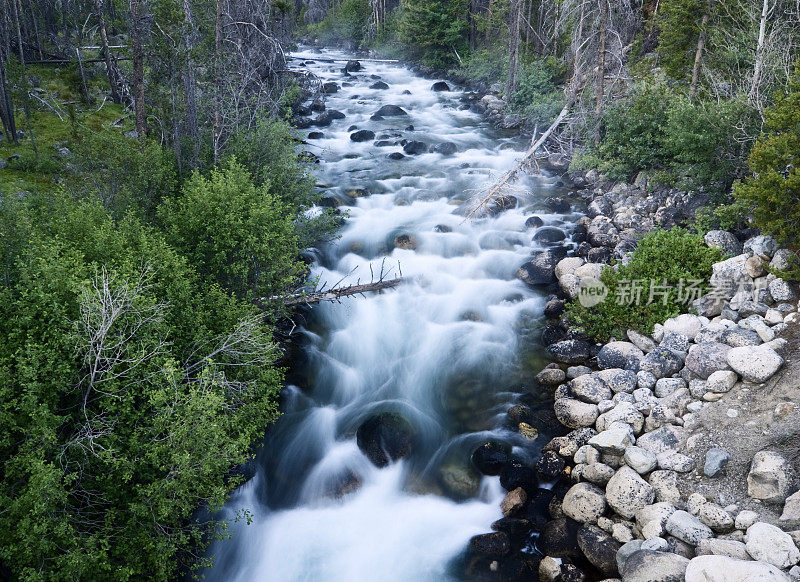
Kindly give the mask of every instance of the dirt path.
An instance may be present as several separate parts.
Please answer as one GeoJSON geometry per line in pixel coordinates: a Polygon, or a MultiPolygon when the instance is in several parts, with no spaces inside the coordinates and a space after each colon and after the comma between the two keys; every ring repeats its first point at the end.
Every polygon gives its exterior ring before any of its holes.
{"type": "Polygon", "coordinates": [[[720,400],[705,407],[698,414],[699,426],[693,430],[687,444],[688,454],[696,460],[696,469],[678,481],[684,499],[691,493],[700,492],[724,507],[736,502],[739,510],[748,509],[758,512],[764,521],[775,523],[782,510],[782,506],[770,506],[747,497],[747,476],[753,456],[759,450],[767,449],[782,453],[800,473],[800,326],[792,326],[782,335],[790,342],[782,355],[787,360],[782,369],[764,385],[756,385],[740,382],[720,400]],[[731,454],[731,459],[723,473],[715,478],[702,477],[706,451],[713,446],[723,447],[731,454]]]}

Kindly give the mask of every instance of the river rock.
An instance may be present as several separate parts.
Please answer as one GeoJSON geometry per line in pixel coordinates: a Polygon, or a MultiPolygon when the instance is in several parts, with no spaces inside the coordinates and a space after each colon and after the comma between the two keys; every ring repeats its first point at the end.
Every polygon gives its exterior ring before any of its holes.
{"type": "Polygon", "coordinates": [[[388,465],[390,461],[395,461],[408,455],[414,443],[415,437],[414,429],[406,419],[397,413],[385,412],[370,417],[360,425],[356,433],[356,440],[359,448],[376,466],[381,467],[388,465]]]}
{"type": "Polygon", "coordinates": [[[640,474],[645,474],[656,468],[657,464],[657,456],[651,452],[636,446],[628,446],[624,452],[624,460],[627,465],[640,474]]]}
{"type": "Polygon", "coordinates": [[[560,518],[547,522],[542,529],[539,541],[539,549],[545,554],[557,558],[564,558],[571,557],[578,558],[583,556],[577,544],[577,533],[580,527],[579,523],[571,519],[564,518],[560,518]]]}
{"type": "Polygon", "coordinates": [[[783,503],[791,491],[795,478],[795,473],[790,463],[781,454],[771,451],[759,451],[753,457],[751,468],[747,476],[748,490],[748,496],[753,498],[772,503],[783,503]]]}
{"type": "Polygon", "coordinates": [[[621,455],[636,441],[630,425],[620,423],[616,423],[610,429],[600,432],[589,440],[589,444],[593,446],[603,453],[615,455],[621,455]]]}
{"type": "Polygon", "coordinates": [[[560,280],[564,275],[568,275],[574,274],[575,270],[584,264],[584,259],[577,257],[568,257],[559,261],[554,270],[555,277],[560,280]]]}
{"type": "Polygon", "coordinates": [[[706,452],[703,472],[706,477],[715,477],[723,470],[730,460],[730,453],[723,448],[713,447],[706,452]]]}
{"type": "Polygon", "coordinates": [[[550,226],[543,226],[536,231],[533,236],[534,241],[547,244],[548,243],[556,243],[562,241],[566,238],[566,234],[559,228],[550,226]]]}
{"type": "Polygon", "coordinates": [[[733,296],[741,283],[748,283],[749,279],[744,272],[744,266],[749,254],[741,254],[712,265],[712,275],[710,281],[711,286],[714,287],[718,295],[724,296],[729,298],[733,296]]]}
{"type": "Polygon", "coordinates": [[[350,140],[354,142],[363,142],[373,140],[375,137],[375,133],[369,130],[358,130],[350,135],[350,140]]]}
{"type": "Polygon", "coordinates": [[[685,573],[689,562],[687,558],[673,553],[648,550],[639,550],[628,557],[620,571],[624,582],[683,582],[685,573]]]}
{"type": "Polygon", "coordinates": [[[536,463],[535,470],[541,481],[548,482],[557,479],[561,474],[566,466],[566,462],[560,455],[553,451],[545,451],[536,463]]]}
{"type": "Polygon", "coordinates": [[[509,538],[507,534],[503,532],[494,532],[475,536],[470,539],[470,549],[477,554],[492,557],[502,557],[508,554],[511,550],[511,546],[509,538]]]}
{"type": "Polygon", "coordinates": [[[784,359],[767,346],[759,346],[757,347],[739,347],[733,348],[728,352],[726,360],[730,367],[748,381],[761,384],[765,382],[774,375],[783,364],[784,359]]]}
{"type": "Polygon", "coordinates": [[[566,375],[565,371],[557,367],[547,367],[537,374],[536,379],[539,384],[546,386],[557,386],[563,383],[566,379],[566,375]]]}
{"type": "Polygon", "coordinates": [[[766,235],[759,235],[746,240],[743,246],[743,252],[752,255],[763,255],[768,257],[772,257],[778,249],[778,244],[773,237],[766,235]]]}
{"type": "Polygon", "coordinates": [[[777,302],[791,302],[796,300],[797,296],[790,284],[782,279],[778,278],[769,283],[768,288],[770,296],[777,302]]]}
{"type": "Polygon", "coordinates": [[[509,456],[511,452],[511,446],[500,441],[494,440],[490,440],[478,447],[472,454],[471,461],[475,468],[482,474],[493,476],[499,475],[503,468],[509,460],[509,456]]]}
{"type": "Polygon", "coordinates": [[[697,556],[706,555],[725,556],[743,560],[750,560],[750,557],[746,550],[745,543],[734,540],[714,538],[711,538],[702,540],[696,549],[697,556]]]}
{"type": "Polygon", "coordinates": [[[611,216],[614,210],[611,202],[603,196],[601,196],[594,199],[587,207],[587,214],[590,218],[594,218],[598,216],[611,216]]]}
{"type": "Polygon", "coordinates": [[[533,469],[520,461],[512,458],[504,467],[500,473],[500,485],[507,491],[511,491],[521,486],[526,492],[530,494],[534,492],[537,486],[536,475],[533,469]]]}
{"type": "Polygon", "coordinates": [[[703,379],[707,379],[714,371],[730,369],[727,362],[727,356],[731,349],[729,345],[717,342],[707,342],[691,346],[687,355],[685,363],[686,367],[694,374],[703,379]]]}
{"type": "Polygon", "coordinates": [[[565,257],[567,251],[563,248],[557,249],[549,249],[535,254],[532,259],[521,266],[517,273],[517,277],[527,284],[532,286],[543,285],[548,285],[556,282],[555,268],[559,261],[565,257]]]}
{"type": "Polygon", "coordinates": [[[436,92],[445,92],[450,91],[450,87],[447,82],[443,81],[437,81],[432,85],[431,89],[436,92]]]}
{"type": "Polygon", "coordinates": [[[657,345],[652,339],[634,330],[627,330],[626,334],[629,340],[641,350],[645,353],[649,353],[655,349],[657,345]]]}
{"type": "Polygon", "coordinates": [[[685,511],[677,510],[668,519],[665,526],[666,531],[671,535],[684,542],[693,546],[697,546],[701,540],[714,537],[713,531],[696,517],[685,511]]]}
{"type": "Polygon", "coordinates": [[[370,89],[377,90],[387,90],[390,88],[388,84],[382,81],[377,81],[369,86],[370,89]]]}
{"type": "Polygon", "coordinates": [[[712,230],[707,233],[704,238],[707,245],[712,248],[721,248],[725,255],[734,256],[741,255],[743,247],[741,242],[730,232],[719,230],[712,230]]]}
{"type": "Polygon", "coordinates": [[[677,374],[683,367],[683,360],[669,349],[660,346],[649,353],[640,361],[639,366],[640,371],[645,371],[649,372],[659,379],[677,374]]]}
{"type": "Polygon", "coordinates": [[[603,400],[610,400],[612,396],[612,392],[599,377],[592,374],[579,377],[569,382],[570,390],[573,396],[585,402],[596,404],[603,400]]]}
{"type": "Polygon", "coordinates": [[[590,358],[591,352],[591,346],[587,342],[580,340],[563,340],[547,346],[547,353],[555,360],[562,363],[571,364],[581,364],[590,358]]]}
{"type": "Polygon", "coordinates": [[[336,83],[332,82],[327,82],[322,84],[322,92],[325,94],[332,94],[338,92],[340,87],[336,83]]]}
{"type": "Polygon", "coordinates": [[[615,576],[618,572],[616,558],[616,553],[622,545],[613,539],[610,535],[594,525],[585,524],[578,530],[577,541],[580,548],[586,558],[605,576],[615,576]]]}
{"type": "Polygon", "coordinates": [[[738,380],[738,376],[735,372],[728,370],[718,370],[709,375],[706,386],[707,391],[715,393],[727,393],[732,389],[738,380]]]}
{"type": "Polygon", "coordinates": [[[785,528],[795,528],[800,526],[800,491],[797,491],[786,499],[782,513],[779,520],[780,525],[785,528]]]}
{"type": "Polygon", "coordinates": [[[789,582],[790,578],[773,565],[764,562],[752,561],[720,555],[704,555],[693,558],[690,562],[685,573],[685,582],[789,582]]]}
{"type": "Polygon", "coordinates": [[[404,152],[409,155],[417,155],[429,152],[428,151],[428,146],[426,143],[419,141],[410,141],[403,146],[404,152]]]}
{"type": "Polygon", "coordinates": [[[721,507],[716,504],[708,502],[702,505],[699,509],[697,517],[706,525],[714,531],[718,533],[727,533],[734,529],[734,518],[726,511],[721,507]]]}
{"type": "Polygon", "coordinates": [[[677,472],[669,470],[655,470],[648,477],[648,481],[654,489],[656,494],[656,501],[674,504],[680,503],[681,497],[680,492],[677,486],[677,472]]]}
{"type": "Polygon", "coordinates": [[[554,405],[554,409],[557,419],[565,426],[573,429],[593,426],[598,417],[599,413],[597,405],[583,402],[579,400],[571,398],[560,398],[555,401],[554,405]]]}
{"type": "Polygon", "coordinates": [[[704,321],[696,315],[690,314],[683,314],[676,317],[666,320],[663,325],[665,331],[671,331],[685,336],[690,340],[694,340],[697,334],[704,327],[704,321]]]}
{"type": "Polygon", "coordinates": [[[409,114],[400,107],[396,105],[383,105],[375,114],[383,117],[402,116],[406,116],[409,114]]]}
{"type": "Polygon", "coordinates": [[[633,371],[616,368],[611,368],[609,369],[601,370],[595,374],[599,378],[603,381],[608,388],[614,393],[631,393],[636,389],[638,380],[636,375],[633,371]]]}
{"type": "Polygon", "coordinates": [[[597,421],[597,430],[601,432],[610,428],[613,423],[620,422],[630,425],[633,430],[634,434],[638,434],[642,431],[644,424],[644,418],[634,405],[628,402],[619,402],[613,409],[598,416],[597,421]]]}
{"type": "Polygon", "coordinates": [[[562,511],[568,517],[580,523],[596,523],[597,519],[605,513],[607,506],[606,498],[602,489],[590,483],[578,483],[570,488],[564,497],[562,504],[562,511]]]}
{"type": "Polygon", "coordinates": [[[602,369],[619,368],[624,368],[632,361],[638,361],[645,357],[644,352],[632,343],[628,342],[617,341],[606,344],[597,355],[598,366],[602,369]]]}
{"type": "Polygon", "coordinates": [[[615,473],[614,468],[604,463],[593,463],[583,468],[581,472],[581,477],[587,481],[602,487],[605,486],[615,473]]]}
{"type": "Polygon", "coordinates": [[[747,552],[756,560],[766,562],[783,569],[791,567],[800,561],[800,552],[789,535],[775,526],[762,522],[758,522],[747,528],[746,546],[747,552]]]}
{"type": "Polygon", "coordinates": [[[504,517],[508,517],[516,513],[523,508],[527,500],[527,495],[524,489],[519,487],[507,493],[500,506],[504,517]]]}
{"type": "Polygon", "coordinates": [[[634,517],[636,511],[652,503],[656,494],[651,485],[642,479],[637,472],[626,466],[622,466],[608,483],[606,487],[606,498],[610,507],[620,515],[629,519],[634,517]]]}

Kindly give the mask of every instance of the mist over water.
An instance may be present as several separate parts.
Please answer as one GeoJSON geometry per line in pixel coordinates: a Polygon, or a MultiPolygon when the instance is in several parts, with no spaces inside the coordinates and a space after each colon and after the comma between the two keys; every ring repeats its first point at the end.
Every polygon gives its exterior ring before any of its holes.
{"type": "Polygon", "coordinates": [[[316,53],[303,49],[310,58],[290,62],[342,87],[326,99],[326,106],[346,114],[331,125],[302,132],[321,131],[325,137],[309,141],[309,150],[321,158],[314,172],[329,197],[348,202],[349,217],[339,239],[320,250],[311,274],[325,284],[368,282],[383,270],[387,279],[402,275],[407,281],[392,290],[315,306],[304,319],[302,353],[283,396],[283,416],[270,430],[258,455],[256,476],[236,491],[222,512],[231,519],[240,508],[250,512],[252,524],[232,523],[233,537],[211,547],[217,564],[205,574],[210,581],[387,581],[459,580],[460,570],[453,564],[471,536],[489,531],[490,523],[501,517],[499,503],[504,493],[497,478],[480,478],[470,466],[469,454],[488,437],[509,441],[519,456],[534,459],[547,437],[528,442],[504,422],[504,413],[527,389],[536,348],[529,345],[546,299],[515,278],[515,272],[538,246],[524,220],[535,213],[547,223],[569,231],[570,216],[548,214],[541,205],[546,197],[559,194],[555,178],[533,177],[519,182],[517,208],[492,216],[465,220],[469,201],[516,161],[527,145],[524,139],[497,133],[476,113],[460,108],[460,91],[433,92],[433,83],[396,64],[363,62],[363,69],[347,78],[340,72],[344,64],[313,59],[348,58],[334,51],[316,53]],[[385,411],[398,412],[414,426],[416,439],[409,457],[380,470],[356,446],[355,431],[370,416],[385,411]],[[428,143],[455,142],[459,152],[448,157],[434,152],[392,161],[386,157],[403,146],[377,147],[373,141],[403,139],[428,143]],[[384,104],[401,105],[410,115],[373,121],[369,118],[384,104]],[[350,140],[351,126],[376,132],[376,139],[357,144],[350,140]],[[395,248],[395,238],[404,234],[415,248],[395,248]],[[390,86],[388,90],[369,89],[375,75],[390,86]]]}

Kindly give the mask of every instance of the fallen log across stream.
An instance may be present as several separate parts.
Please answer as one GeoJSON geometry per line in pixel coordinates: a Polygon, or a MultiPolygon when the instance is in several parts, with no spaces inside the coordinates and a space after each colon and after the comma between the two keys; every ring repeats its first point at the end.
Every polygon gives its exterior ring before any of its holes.
{"type": "Polygon", "coordinates": [[[288,307],[314,304],[326,301],[336,301],[344,297],[356,295],[362,295],[369,292],[379,291],[395,287],[401,283],[404,279],[402,276],[391,280],[384,280],[363,284],[352,285],[307,293],[300,293],[294,294],[281,298],[283,305],[288,307]]]}

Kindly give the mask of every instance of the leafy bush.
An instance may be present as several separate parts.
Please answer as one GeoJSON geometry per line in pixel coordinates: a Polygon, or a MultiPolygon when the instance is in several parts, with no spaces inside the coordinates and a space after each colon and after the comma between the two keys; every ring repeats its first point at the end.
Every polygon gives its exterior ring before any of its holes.
{"type": "Polygon", "coordinates": [[[796,250],[800,245],[800,164],[797,159],[800,148],[800,67],[795,72],[787,94],[778,97],[774,106],[767,111],[765,131],[758,139],[752,149],[748,162],[752,175],[734,186],[734,196],[742,204],[752,209],[755,222],[764,232],[774,235],[781,242],[796,250]]]}
{"type": "Polygon", "coordinates": [[[601,170],[614,180],[629,179],[641,170],[665,167],[668,157],[664,147],[663,134],[672,95],[660,86],[644,85],[627,100],[619,101],[607,110],[603,118],[604,135],[597,152],[602,161],[601,170]]]}
{"type": "Polygon", "coordinates": [[[2,198],[0,212],[4,227],[0,240],[0,379],[0,469],[4,477],[0,481],[0,559],[19,581],[65,580],[171,580],[195,561],[211,538],[223,532],[214,520],[200,523],[195,516],[199,507],[214,511],[242,479],[230,469],[247,461],[266,424],[276,417],[281,377],[274,364],[277,354],[262,316],[205,280],[155,232],[131,216],[118,223],[110,218],[95,197],[78,200],[59,192],[49,196],[31,194],[26,199],[2,198]]]}
{"type": "Polygon", "coordinates": [[[469,79],[489,85],[494,83],[501,82],[506,78],[508,66],[508,57],[502,49],[495,47],[477,50],[472,52],[464,59],[463,65],[456,70],[456,73],[469,79]]]}
{"type": "Polygon", "coordinates": [[[186,181],[179,196],[165,201],[159,209],[159,216],[169,243],[181,252],[200,273],[241,297],[254,300],[272,296],[292,287],[302,270],[297,258],[300,250],[288,207],[272,193],[270,181],[266,181],[256,186],[247,170],[233,158],[221,169],[212,169],[208,178],[197,171],[186,181]]]}
{"type": "Polygon", "coordinates": [[[749,222],[750,208],[741,202],[737,201],[724,201],[726,202],[717,203],[698,210],[695,216],[695,229],[701,233],[719,229],[729,231],[736,231],[749,227],[749,222]]]}
{"type": "Polygon", "coordinates": [[[550,57],[522,63],[520,68],[517,89],[513,98],[514,109],[521,111],[523,115],[535,123],[546,124],[553,120],[563,106],[564,99],[563,92],[558,89],[558,82],[563,73],[563,66],[555,58],[550,57]]]}
{"type": "Polygon", "coordinates": [[[716,193],[726,192],[734,180],[744,171],[744,160],[751,142],[748,136],[757,134],[757,115],[739,98],[714,103],[693,101],[660,85],[642,85],[628,98],[608,108],[603,117],[604,132],[601,142],[594,152],[599,159],[598,169],[614,180],[627,180],[642,170],[660,176],[663,182],[678,182],[680,187],[697,188],[716,193]]]}
{"type": "Polygon", "coordinates": [[[111,128],[94,132],[84,131],[75,147],[74,164],[78,173],[67,184],[69,189],[78,195],[98,197],[105,208],[119,218],[131,211],[147,219],[152,219],[156,208],[163,198],[172,194],[177,188],[177,174],[174,157],[171,151],[164,148],[154,140],[148,140],[143,144],[137,140],[126,137],[118,130],[111,128]]]}
{"type": "Polygon", "coordinates": [[[591,307],[584,307],[577,301],[568,306],[568,316],[572,323],[589,335],[605,342],[611,337],[623,338],[626,329],[636,329],[649,334],[656,323],[662,323],[667,319],[688,311],[690,305],[688,299],[695,299],[690,290],[699,287],[706,288],[711,274],[711,265],[722,258],[720,249],[708,248],[702,237],[679,228],[660,230],[649,233],[641,239],[628,264],[604,270],[602,280],[610,292],[602,303],[591,307]]]}

